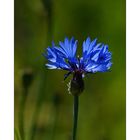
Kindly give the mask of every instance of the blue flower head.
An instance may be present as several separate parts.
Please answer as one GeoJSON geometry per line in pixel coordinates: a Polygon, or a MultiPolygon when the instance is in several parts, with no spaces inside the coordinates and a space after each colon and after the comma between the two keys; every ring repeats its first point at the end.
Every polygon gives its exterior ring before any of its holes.
{"type": "Polygon", "coordinates": [[[46,65],[49,69],[60,69],[67,70],[68,72],[65,76],[64,80],[67,76],[73,73],[73,80],[77,81],[78,80],[81,82],[84,75],[88,73],[104,72],[108,71],[111,67],[112,63],[111,61],[112,55],[110,51],[109,53],[108,46],[101,43],[97,43],[97,39],[94,39],[93,41],[88,37],[83,43],[82,47],[83,47],[82,55],[81,57],[77,57],[76,53],[77,49],[77,40],[76,40],[73,38],[70,39],[66,38],[65,37],[64,42],[62,42],[60,41],[58,46],[55,45],[53,41],[52,46],[53,47],[48,47],[45,52],[44,55],[48,62],[46,65]]]}

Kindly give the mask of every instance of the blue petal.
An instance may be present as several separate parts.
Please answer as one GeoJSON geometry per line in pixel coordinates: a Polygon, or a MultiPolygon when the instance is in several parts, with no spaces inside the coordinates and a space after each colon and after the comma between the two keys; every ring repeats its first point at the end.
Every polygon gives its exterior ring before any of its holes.
{"type": "Polygon", "coordinates": [[[48,64],[46,65],[48,68],[55,69],[62,69],[66,70],[73,71],[76,69],[77,69],[78,62],[76,56],[77,45],[77,41],[73,40],[75,39],[73,38],[72,37],[70,41],[68,38],[65,38],[64,42],[59,42],[60,47],[55,46],[54,42],[52,42],[52,47],[48,47],[46,50],[47,54],[45,52],[44,55],[48,60],[48,64]]]}
{"type": "Polygon", "coordinates": [[[58,67],[56,65],[52,64],[45,64],[45,67],[46,65],[48,69],[58,69],[58,67]]]}
{"type": "Polygon", "coordinates": [[[90,42],[90,38],[89,36],[86,40],[86,41],[83,42],[83,54],[88,51],[89,46],[90,42]]]}
{"type": "Polygon", "coordinates": [[[83,55],[87,55],[93,51],[94,47],[95,47],[97,42],[97,38],[95,39],[91,42],[89,36],[86,40],[86,41],[83,42],[83,55]]]}
{"type": "Polygon", "coordinates": [[[111,63],[112,55],[108,49],[108,45],[106,45],[99,43],[97,45],[97,39],[94,39],[92,42],[89,36],[83,43],[83,54],[81,58],[77,57],[79,58],[76,57],[77,45],[77,40],[74,40],[74,38],[71,38],[70,40],[67,38],[64,39],[64,42],[59,41],[59,46],[56,46],[53,41],[52,43],[52,47],[49,47],[47,48],[45,53],[43,54],[48,61],[48,64],[45,65],[50,69],[62,69],[67,70],[71,73],[78,70],[84,72],[83,74],[87,72],[93,73],[98,72],[103,72],[107,71],[111,68],[112,62],[111,63]]]}
{"type": "Polygon", "coordinates": [[[87,40],[83,42],[83,55],[80,59],[80,68],[82,68],[85,72],[89,72],[93,73],[98,72],[104,72],[110,69],[110,68],[112,64],[110,61],[111,61],[111,54],[108,50],[108,45],[104,45],[103,43],[101,47],[101,43],[97,44],[96,45],[97,39],[95,39],[91,42],[90,43],[90,38],[87,38],[87,40]]]}
{"type": "Polygon", "coordinates": [[[76,56],[77,44],[77,39],[75,42],[74,38],[70,38],[72,39],[70,40],[67,38],[65,38],[64,42],[59,42],[59,43],[61,49],[59,49],[59,51],[62,55],[63,53],[63,57],[71,59],[71,58],[76,57],[75,54],[76,56]]]}
{"type": "Polygon", "coordinates": [[[97,39],[95,39],[90,43],[89,48],[87,52],[87,53],[91,53],[91,52],[94,48],[95,44],[96,46],[97,39]]]}
{"type": "Polygon", "coordinates": [[[112,64],[110,61],[109,63],[103,64],[91,63],[86,66],[85,69],[86,72],[92,72],[90,73],[100,72],[104,72],[109,70],[112,64]]]}

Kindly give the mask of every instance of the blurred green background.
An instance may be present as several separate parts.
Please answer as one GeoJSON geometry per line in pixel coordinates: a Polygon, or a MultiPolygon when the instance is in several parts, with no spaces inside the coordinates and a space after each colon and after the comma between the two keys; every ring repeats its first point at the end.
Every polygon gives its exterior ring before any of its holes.
{"type": "Polygon", "coordinates": [[[15,59],[15,83],[14,81],[15,89],[15,95],[14,93],[15,101],[15,140],[71,140],[72,122],[72,115],[73,97],[67,93],[67,84],[71,78],[69,78],[63,83],[63,75],[67,72],[58,70],[47,70],[44,65],[46,61],[42,54],[47,46],[51,45],[51,41],[54,40],[56,44],[66,36],[70,37],[74,36],[78,41],[78,48],[80,52],[82,48],[82,43],[89,35],[93,40],[96,36],[99,42],[102,42],[109,45],[109,48],[112,53],[113,61],[112,59],[113,65],[110,72],[91,74],[84,78],[85,84],[85,89],[83,93],[80,97],[79,114],[77,140],[126,140],[125,130],[126,132],[126,90],[125,86],[126,82],[126,46],[125,42],[126,34],[126,29],[125,0],[66,0],[15,0],[15,59]]]}

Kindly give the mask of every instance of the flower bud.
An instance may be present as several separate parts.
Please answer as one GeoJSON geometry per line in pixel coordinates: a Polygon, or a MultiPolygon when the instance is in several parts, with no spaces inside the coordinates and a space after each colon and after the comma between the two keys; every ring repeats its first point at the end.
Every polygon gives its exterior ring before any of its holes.
{"type": "Polygon", "coordinates": [[[78,95],[79,95],[83,92],[84,88],[84,82],[82,78],[82,74],[78,72],[75,72],[73,76],[73,78],[70,82],[68,86],[69,86],[68,90],[70,94],[75,95],[73,96],[78,95]]]}
{"type": "Polygon", "coordinates": [[[28,88],[31,84],[33,79],[33,73],[32,69],[28,68],[24,70],[22,77],[22,83],[24,88],[28,88]]]}

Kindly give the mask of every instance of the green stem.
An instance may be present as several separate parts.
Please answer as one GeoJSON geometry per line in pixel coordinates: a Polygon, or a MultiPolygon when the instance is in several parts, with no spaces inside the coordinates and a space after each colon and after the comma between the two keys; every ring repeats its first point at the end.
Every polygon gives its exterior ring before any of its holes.
{"type": "Polygon", "coordinates": [[[73,131],[72,140],[76,140],[77,127],[78,115],[78,108],[79,102],[79,98],[76,94],[74,97],[74,101],[73,112],[73,131]]]}

